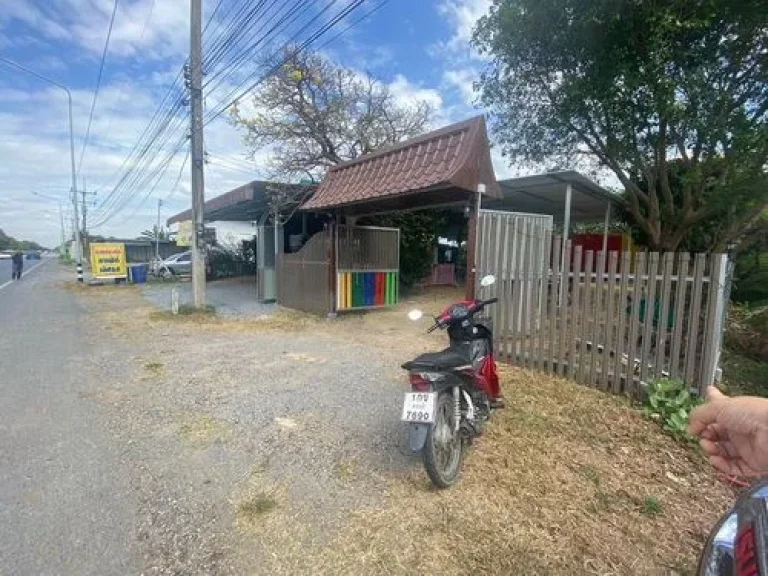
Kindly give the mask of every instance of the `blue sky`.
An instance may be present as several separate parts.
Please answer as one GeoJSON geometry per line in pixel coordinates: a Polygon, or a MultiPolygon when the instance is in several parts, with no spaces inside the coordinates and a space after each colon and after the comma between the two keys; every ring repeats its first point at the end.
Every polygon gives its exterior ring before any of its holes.
{"type": "MultiPolygon", "coordinates": [[[[98,191],[91,223],[110,217],[96,232],[131,237],[150,227],[156,218],[157,198],[164,199],[163,218],[190,206],[188,169],[182,169],[186,148],[171,156],[173,139],[164,150],[170,161],[155,186],[138,187],[119,212],[102,204],[113,188],[122,163],[153,115],[188,53],[189,0],[120,0],[88,145],[80,171],[89,189],[98,191]]],[[[474,21],[487,10],[491,0],[390,0],[383,7],[321,50],[343,65],[370,72],[387,85],[402,104],[426,99],[436,111],[435,124],[445,124],[478,113],[472,105],[471,85],[483,63],[471,52],[468,41],[474,21]]],[[[60,236],[57,197],[64,201],[70,186],[69,151],[65,93],[0,63],[0,228],[13,235],[56,245],[60,236]]],[[[79,159],[113,0],[0,0],[0,53],[69,87],[73,94],[76,155],[79,159]]],[[[206,197],[213,197],[260,175],[258,163],[268,158],[269,150],[260,151],[252,168],[245,168],[245,149],[236,130],[220,119],[206,126],[206,150],[215,160],[206,167],[206,197]]],[[[206,38],[208,46],[223,28],[221,16],[249,0],[224,0],[206,38]]],[[[329,38],[377,5],[381,0],[369,0],[325,38],[329,38]]],[[[512,173],[497,153],[493,154],[498,177],[512,173]]],[[[204,0],[205,22],[217,0],[204,0]]],[[[215,91],[206,100],[208,107],[215,106],[220,93],[215,91]]],[[[336,1],[329,15],[351,0],[336,1]]],[[[322,7],[332,0],[311,3],[322,7]]],[[[65,201],[68,219],[72,212],[65,201]]]]}

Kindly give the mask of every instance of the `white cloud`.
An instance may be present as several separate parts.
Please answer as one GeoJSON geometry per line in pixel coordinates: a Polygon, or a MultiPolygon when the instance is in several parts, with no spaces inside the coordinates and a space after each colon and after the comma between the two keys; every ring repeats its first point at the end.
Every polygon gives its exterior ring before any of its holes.
{"type": "Polygon", "coordinates": [[[413,105],[423,101],[427,102],[435,111],[440,111],[443,104],[443,100],[439,90],[432,88],[427,88],[411,83],[403,74],[397,74],[392,82],[388,85],[391,93],[399,105],[406,106],[413,105]]]}
{"type": "Polygon", "coordinates": [[[453,34],[448,43],[451,48],[464,50],[468,50],[473,31],[478,19],[488,12],[492,4],[492,0],[443,0],[438,6],[439,12],[447,19],[449,24],[453,29],[453,34]]]}
{"type": "Polygon", "coordinates": [[[479,75],[476,68],[468,67],[463,68],[445,70],[443,74],[443,81],[450,89],[454,89],[458,91],[464,103],[470,106],[474,105],[477,98],[477,94],[473,88],[473,83],[478,80],[479,75]]]}

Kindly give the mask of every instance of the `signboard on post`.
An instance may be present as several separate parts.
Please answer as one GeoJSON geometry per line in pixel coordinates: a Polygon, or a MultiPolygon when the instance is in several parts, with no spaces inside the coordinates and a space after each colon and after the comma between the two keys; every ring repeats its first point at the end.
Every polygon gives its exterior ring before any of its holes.
{"type": "Polygon", "coordinates": [[[188,247],[192,245],[192,240],[193,224],[191,220],[187,220],[179,222],[178,226],[178,230],[176,240],[176,245],[181,246],[188,247]]]}
{"type": "Polygon", "coordinates": [[[114,243],[91,243],[90,247],[91,265],[92,274],[95,278],[102,279],[106,279],[127,278],[127,271],[125,249],[124,244],[114,243]]]}

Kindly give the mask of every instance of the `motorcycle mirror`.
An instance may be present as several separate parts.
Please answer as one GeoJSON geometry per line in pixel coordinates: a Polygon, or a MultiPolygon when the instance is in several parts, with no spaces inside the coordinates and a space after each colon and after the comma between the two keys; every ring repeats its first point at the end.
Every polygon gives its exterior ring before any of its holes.
{"type": "Polygon", "coordinates": [[[481,279],[480,284],[482,287],[486,287],[490,286],[494,284],[496,280],[495,276],[491,275],[486,275],[481,279]]]}
{"type": "Polygon", "coordinates": [[[416,321],[420,320],[423,316],[423,312],[418,309],[414,309],[408,312],[408,318],[412,321],[416,321]]]}
{"type": "Polygon", "coordinates": [[[768,519],[768,481],[763,480],[738,499],[734,507],[725,514],[711,532],[700,558],[697,574],[701,576],[723,576],[741,573],[740,568],[747,566],[753,566],[756,571],[747,573],[761,574],[759,567],[766,566],[768,537],[766,530],[768,519]]]}

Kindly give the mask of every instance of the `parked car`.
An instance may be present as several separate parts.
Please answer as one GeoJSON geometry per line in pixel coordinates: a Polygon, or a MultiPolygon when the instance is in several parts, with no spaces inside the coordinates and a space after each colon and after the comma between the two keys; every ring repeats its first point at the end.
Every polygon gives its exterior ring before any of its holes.
{"type": "Polygon", "coordinates": [[[41,255],[39,251],[27,251],[25,255],[26,260],[37,260],[41,259],[41,255]]]}
{"type": "Polygon", "coordinates": [[[191,251],[186,251],[171,256],[163,261],[160,266],[160,272],[164,277],[169,278],[175,276],[191,275],[192,271],[191,251]]]}

